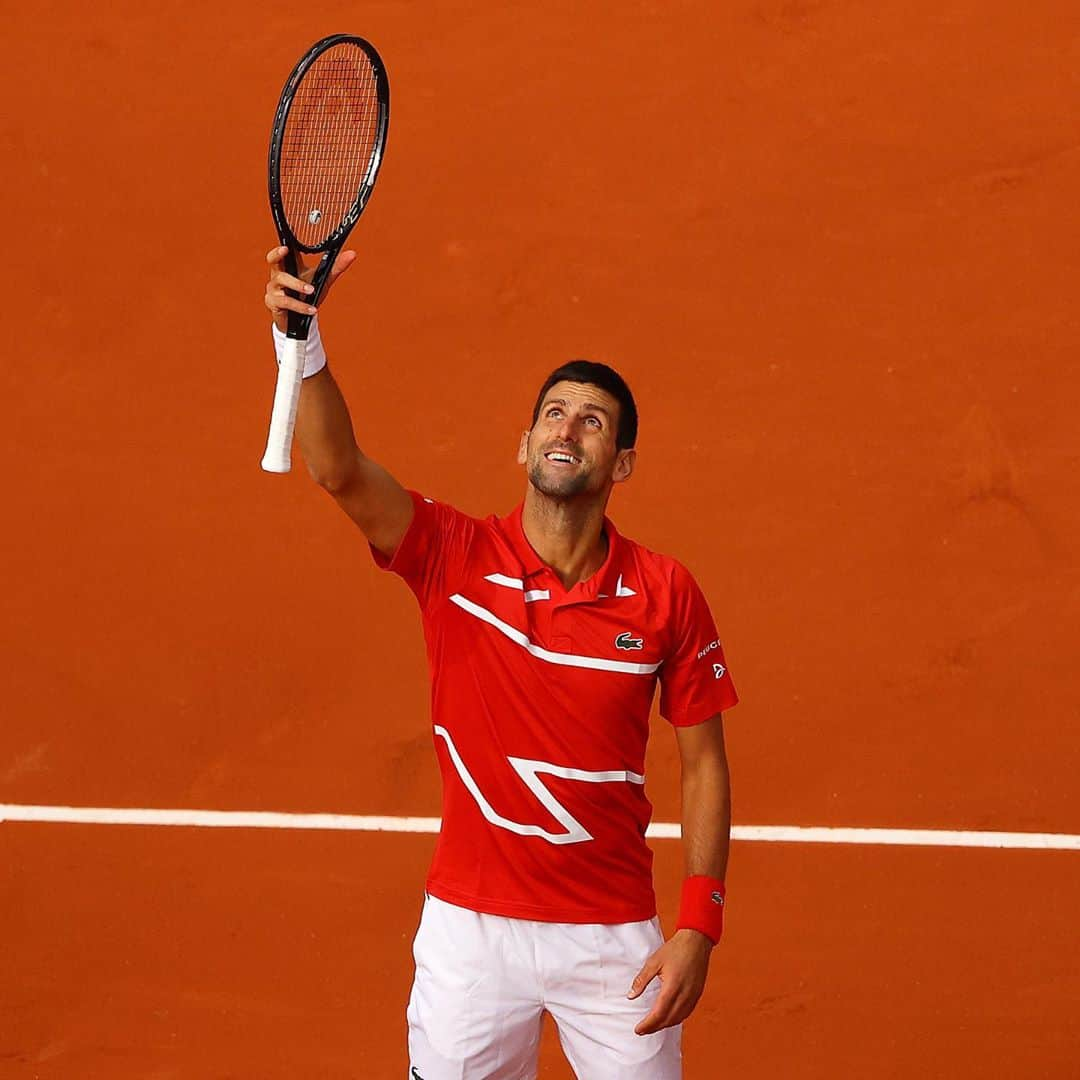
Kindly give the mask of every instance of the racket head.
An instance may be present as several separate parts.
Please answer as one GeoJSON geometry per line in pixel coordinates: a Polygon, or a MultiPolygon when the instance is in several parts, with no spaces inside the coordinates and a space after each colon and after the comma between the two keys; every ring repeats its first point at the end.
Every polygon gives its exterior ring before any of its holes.
{"type": "Polygon", "coordinates": [[[271,210],[281,243],[297,253],[322,254],[339,250],[368,202],[383,158],[389,122],[389,85],[385,67],[375,48],[363,38],[338,33],[317,41],[298,62],[283,88],[274,118],[269,149],[268,185],[271,210]]]}

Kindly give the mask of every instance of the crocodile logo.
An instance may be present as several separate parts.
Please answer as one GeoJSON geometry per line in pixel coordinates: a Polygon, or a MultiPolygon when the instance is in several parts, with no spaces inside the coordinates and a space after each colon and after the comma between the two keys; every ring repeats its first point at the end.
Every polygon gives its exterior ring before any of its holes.
{"type": "Polygon", "coordinates": [[[616,637],[614,643],[617,649],[628,651],[643,649],[643,639],[635,637],[629,632],[623,632],[616,637]]]}

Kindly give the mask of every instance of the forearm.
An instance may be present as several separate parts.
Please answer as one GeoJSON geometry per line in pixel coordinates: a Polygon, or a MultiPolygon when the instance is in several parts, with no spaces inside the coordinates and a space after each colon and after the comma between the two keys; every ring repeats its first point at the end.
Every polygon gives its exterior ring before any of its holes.
{"type": "Polygon", "coordinates": [[[686,876],[703,875],[724,880],[729,852],[731,818],[729,774],[726,759],[709,758],[684,764],[682,780],[682,835],[686,876]]]}
{"type": "Polygon", "coordinates": [[[332,492],[340,489],[348,484],[360,458],[349,411],[343,396],[328,367],[304,380],[299,401],[295,430],[295,438],[309,472],[315,481],[332,492]]]}

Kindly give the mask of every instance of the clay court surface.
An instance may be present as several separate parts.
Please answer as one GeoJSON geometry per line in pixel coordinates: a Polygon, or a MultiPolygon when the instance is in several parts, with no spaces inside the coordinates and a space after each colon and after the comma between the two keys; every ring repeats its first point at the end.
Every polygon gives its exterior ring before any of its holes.
{"type": "MultiPolygon", "coordinates": [[[[324,4],[309,12],[251,3],[89,6],[70,2],[8,6],[1,181],[8,231],[5,403],[0,803],[435,816],[439,808],[421,631],[409,591],[373,568],[356,531],[298,468],[286,479],[259,472],[273,383],[261,260],[272,242],[263,159],[280,82],[307,43],[339,29],[368,35],[387,59],[393,96],[388,159],[354,240],[362,258],[325,305],[322,330],[364,448],[410,485],[480,515],[513,507],[524,485],[512,458],[538,383],[555,364],[578,354],[616,364],[634,387],[643,416],[639,471],[610,508],[622,532],[688,563],[710,598],[743,701],[726,719],[737,823],[1080,833],[1080,559],[1076,193],[1080,184],[1080,9],[1067,2],[782,0],[574,5],[324,4]]],[[[404,1007],[431,835],[53,824],[0,823],[0,1077],[49,1080],[395,1078],[406,1075],[404,1007]]],[[[685,1039],[688,1079],[1080,1077],[1080,852],[735,841],[727,934],[685,1039]]],[[[657,718],[646,785],[661,823],[678,820],[675,738],[657,718]]],[[[661,916],[671,922],[682,869],[677,841],[655,841],[661,916]]],[[[570,1077],[549,1032],[543,1080],[570,1077]]]]}

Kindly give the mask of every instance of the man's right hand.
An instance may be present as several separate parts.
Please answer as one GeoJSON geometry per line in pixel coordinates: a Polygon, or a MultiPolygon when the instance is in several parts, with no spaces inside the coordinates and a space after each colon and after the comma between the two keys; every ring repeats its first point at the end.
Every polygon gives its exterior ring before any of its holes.
{"type": "MultiPolygon", "coordinates": [[[[289,275],[284,268],[284,261],[289,249],[280,245],[267,252],[266,260],[269,265],[269,278],[266,288],[264,302],[271,313],[276,326],[283,334],[287,329],[287,312],[292,311],[302,314],[316,314],[317,309],[304,299],[295,299],[287,294],[286,289],[291,289],[307,297],[313,290],[309,283],[314,274],[315,266],[304,267],[301,257],[297,257],[299,276],[289,275]]],[[[336,281],[356,260],[356,251],[346,250],[339,254],[329,274],[319,302],[324,301],[330,289],[336,281]]]]}

